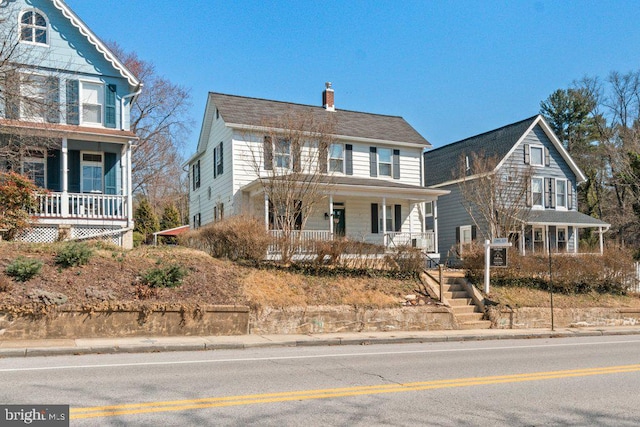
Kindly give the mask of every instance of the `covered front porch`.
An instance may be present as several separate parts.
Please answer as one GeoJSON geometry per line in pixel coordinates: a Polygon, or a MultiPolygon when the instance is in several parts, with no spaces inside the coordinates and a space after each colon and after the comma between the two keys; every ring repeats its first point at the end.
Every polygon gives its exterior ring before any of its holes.
{"type": "Polygon", "coordinates": [[[529,212],[526,222],[522,223],[520,232],[512,234],[512,240],[514,240],[522,255],[529,253],[548,254],[550,250],[554,253],[574,254],[585,253],[596,253],[603,254],[604,248],[604,241],[603,234],[609,229],[610,225],[600,220],[575,211],[541,210],[529,212]],[[580,247],[581,231],[593,229],[598,235],[597,247],[580,247]]]}
{"type": "MultiPolygon", "coordinates": [[[[288,233],[296,249],[296,253],[307,253],[315,251],[314,242],[338,240],[346,240],[379,246],[385,251],[393,251],[405,246],[415,247],[434,257],[438,254],[437,239],[437,222],[425,222],[425,204],[437,206],[437,197],[448,192],[382,180],[347,177],[336,177],[331,182],[327,182],[320,194],[321,199],[315,202],[302,227],[302,221],[297,229],[288,233]]],[[[250,212],[255,216],[263,218],[265,226],[275,240],[269,252],[278,252],[278,242],[283,236],[283,232],[277,228],[273,219],[278,210],[270,201],[268,192],[254,182],[243,189],[243,199],[248,203],[250,212]]]]}

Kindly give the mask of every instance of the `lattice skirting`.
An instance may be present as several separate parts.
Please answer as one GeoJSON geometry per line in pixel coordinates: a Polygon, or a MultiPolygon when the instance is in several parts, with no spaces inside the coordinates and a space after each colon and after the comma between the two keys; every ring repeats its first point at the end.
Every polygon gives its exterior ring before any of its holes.
{"type": "MultiPolygon", "coordinates": [[[[15,240],[31,243],[50,243],[58,241],[61,237],[59,227],[55,226],[36,226],[22,232],[15,240]]],[[[80,226],[76,225],[71,227],[69,236],[72,240],[90,238],[95,235],[112,231],[119,230],[121,227],[87,226],[80,226]]],[[[115,233],[113,234],[95,237],[96,240],[100,240],[120,246],[122,246],[122,233],[115,233]]]]}

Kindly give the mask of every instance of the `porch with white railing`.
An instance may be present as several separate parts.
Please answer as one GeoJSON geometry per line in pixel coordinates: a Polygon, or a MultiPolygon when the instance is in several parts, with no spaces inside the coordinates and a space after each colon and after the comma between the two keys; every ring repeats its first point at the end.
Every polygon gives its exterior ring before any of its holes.
{"type": "MultiPolygon", "coordinates": [[[[393,250],[403,246],[408,246],[415,247],[429,253],[435,253],[435,232],[389,232],[384,235],[379,235],[379,242],[375,242],[386,247],[389,250],[393,250]]],[[[295,248],[291,253],[302,254],[311,254],[316,252],[316,242],[321,241],[330,241],[336,238],[343,238],[343,237],[325,230],[306,230],[300,231],[296,230],[290,232],[288,244],[295,248]]],[[[284,233],[280,230],[269,230],[272,241],[267,251],[271,254],[278,253],[283,243],[284,233]]]]}
{"type": "Polygon", "coordinates": [[[127,196],[117,195],[111,195],[88,193],[68,193],[52,192],[37,195],[38,209],[33,212],[34,216],[42,218],[68,218],[85,219],[108,220],[127,220],[127,196]]]}

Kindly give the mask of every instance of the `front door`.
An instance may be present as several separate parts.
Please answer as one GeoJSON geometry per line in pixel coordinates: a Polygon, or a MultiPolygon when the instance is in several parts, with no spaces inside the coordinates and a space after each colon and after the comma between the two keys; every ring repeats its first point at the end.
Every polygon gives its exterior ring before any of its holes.
{"type": "Polygon", "coordinates": [[[339,236],[345,236],[345,208],[334,208],[333,213],[333,219],[334,223],[333,225],[334,235],[339,236]]]}

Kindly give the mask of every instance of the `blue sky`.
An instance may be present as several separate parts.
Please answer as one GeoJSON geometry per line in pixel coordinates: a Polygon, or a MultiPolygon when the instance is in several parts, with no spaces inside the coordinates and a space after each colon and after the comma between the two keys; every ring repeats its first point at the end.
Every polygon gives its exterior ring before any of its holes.
{"type": "Polygon", "coordinates": [[[186,157],[195,151],[208,91],[316,105],[320,105],[325,80],[334,83],[336,108],[402,116],[436,147],[538,114],[540,102],[557,88],[565,88],[584,75],[606,77],[611,70],[626,72],[639,69],[640,47],[640,1],[264,1],[66,0],[68,4],[101,39],[117,41],[125,50],[137,52],[141,58],[155,63],[157,73],[191,90],[193,104],[191,115],[195,125],[183,151],[186,157]]]}

